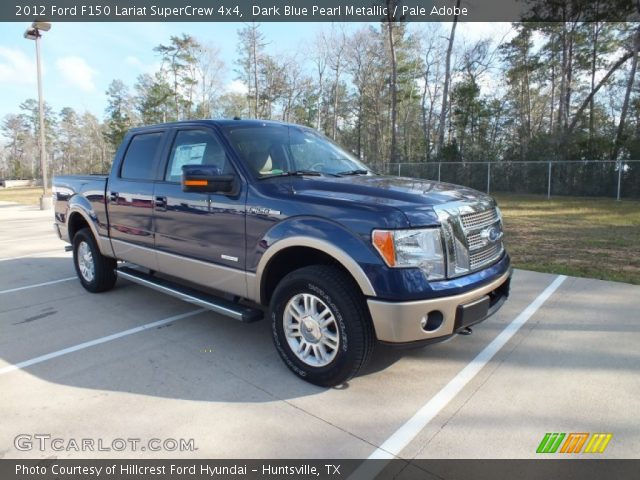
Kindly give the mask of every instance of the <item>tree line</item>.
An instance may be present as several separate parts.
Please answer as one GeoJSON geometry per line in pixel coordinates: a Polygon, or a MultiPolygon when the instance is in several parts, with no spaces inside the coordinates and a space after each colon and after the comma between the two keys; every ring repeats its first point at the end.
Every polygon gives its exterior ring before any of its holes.
{"type": "MultiPolygon", "coordinates": [[[[106,107],[103,119],[65,107],[58,113],[46,108],[47,153],[54,173],[101,172],[108,170],[112,156],[125,132],[133,126],[187,119],[226,117],[274,119],[311,126],[342,144],[362,160],[383,172],[393,162],[456,162],[621,159],[640,159],[640,92],[635,81],[640,43],[640,25],[629,22],[589,21],[612,7],[612,1],[590,0],[577,11],[565,12],[565,22],[522,22],[511,24],[514,32],[508,39],[464,40],[459,33],[468,25],[409,24],[390,18],[376,26],[331,24],[318,31],[305,45],[287,47],[276,55],[259,23],[244,24],[237,32],[237,54],[232,66],[223,64],[219,49],[188,34],[173,36],[153,49],[162,64],[156,73],[140,75],[132,86],[114,78],[106,92],[106,107]],[[228,91],[223,87],[229,70],[245,91],[228,91]]],[[[39,174],[37,102],[29,99],[21,104],[19,113],[7,115],[0,124],[5,141],[0,164],[0,177],[35,177],[39,174]]],[[[618,168],[613,164],[584,168],[591,183],[618,168]]],[[[531,168],[532,182],[542,183],[547,170],[531,168]]]]}

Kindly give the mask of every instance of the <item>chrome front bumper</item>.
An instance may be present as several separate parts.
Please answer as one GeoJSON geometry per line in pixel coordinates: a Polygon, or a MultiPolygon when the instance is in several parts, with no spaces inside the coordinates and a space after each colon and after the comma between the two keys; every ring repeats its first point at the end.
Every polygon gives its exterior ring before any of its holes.
{"type": "Polygon", "coordinates": [[[386,343],[407,343],[433,340],[450,336],[468,326],[479,322],[487,318],[498,310],[508,295],[511,269],[497,279],[488,284],[476,289],[457,295],[426,300],[402,302],[393,302],[368,299],[367,301],[376,334],[379,341],[386,343]],[[426,318],[442,320],[437,328],[425,329],[422,325],[426,318]]]}

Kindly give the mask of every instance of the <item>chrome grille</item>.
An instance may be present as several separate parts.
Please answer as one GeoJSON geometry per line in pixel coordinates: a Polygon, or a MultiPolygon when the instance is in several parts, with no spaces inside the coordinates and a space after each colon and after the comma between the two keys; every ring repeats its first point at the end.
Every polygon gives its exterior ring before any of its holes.
{"type": "Polygon", "coordinates": [[[497,242],[482,250],[471,253],[469,257],[470,267],[471,271],[476,270],[486,265],[491,263],[499,257],[503,249],[502,242],[497,242]]]}
{"type": "Polygon", "coordinates": [[[476,233],[467,235],[467,239],[468,247],[470,251],[474,251],[480,249],[486,245],[486,240],[481,237],[480,233],[476,233]]]}
{"type": "Polygon", "coordinates": [[[461,215],[460,217],[463,227],[467,230],[474,230],[482,228],[493,224],[499,220],[498,214],[495,208],[488,210],[461,215]]]}
{"type": "Polygon", "coordinates": [[[480,270],[496,262],[503,255],[504,247],[501,238],[502,224],[499,212],[492,202],[479,201],[478,203],[454,202],[435,208],[441,223],[446,246],[447,260],[447,278],[454,278],[480,270]]]}
{"type": "Polygon", "coordinates": [[[484,267],[498,259],[503,251],[503,245],[501,240],[491,242],[483,235],[483,231],[489,227],[496,226],[501,232],[502,228],[498,212],[494,207],[487,210],[461,215],[460,220],[462,224],[469,254],[469,271],[473,272],[484,267]]]}

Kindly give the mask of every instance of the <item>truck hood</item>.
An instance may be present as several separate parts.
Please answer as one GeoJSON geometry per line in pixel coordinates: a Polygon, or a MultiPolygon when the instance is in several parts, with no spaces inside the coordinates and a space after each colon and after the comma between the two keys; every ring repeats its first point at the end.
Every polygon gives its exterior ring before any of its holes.
{"type": "Polygon", "coordinates": [[[395,207],[405,214],[410,224],[414,227],[434,225],[439,223],[434,211],[435,206],[456,202],[473,203],[484,202],[494,202],[489,196],[481,192],[465,187],[442,182],[412,178],[372,175],[362,175],[337,178],[331,177],[304,177],[292,178],[293,193],[301,199],[307,198],[311,200],[320,198],[346,202],[354,202],[371,206],[380,205],[395,207]]]}

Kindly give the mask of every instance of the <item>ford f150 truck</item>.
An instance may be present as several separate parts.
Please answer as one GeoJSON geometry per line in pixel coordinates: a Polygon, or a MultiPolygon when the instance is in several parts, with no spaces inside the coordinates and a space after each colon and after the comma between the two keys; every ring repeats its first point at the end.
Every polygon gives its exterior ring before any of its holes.
{"type": "Polygon", "coordinates": [[[245,322],[259,320],[267,311],[275,347],[287,366],[302,379],[323,386],[335,386],[348,380],[366,365],[376,341],[388,344],[420,345],[446,339],[493,314],[508,296],[511,273],[510,261],[502,243],[503,230],[500,212],[493,198],[468,188],[426,180],[378,175],[335,143],[311,129],[297,125],[255,120],[205,120],[180,122],[133,129],[123,138],[108,176],[59,176],[54,179],[55,227],[60,238],[72,245],[74,265],[81,284],[90,292],[102,292],[113,288],[119,276],[245,322]]]}

